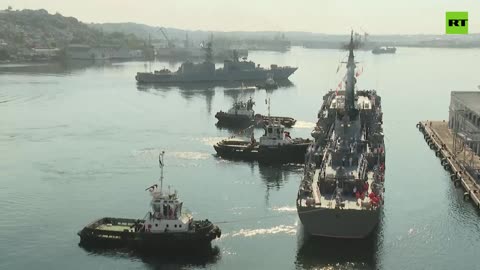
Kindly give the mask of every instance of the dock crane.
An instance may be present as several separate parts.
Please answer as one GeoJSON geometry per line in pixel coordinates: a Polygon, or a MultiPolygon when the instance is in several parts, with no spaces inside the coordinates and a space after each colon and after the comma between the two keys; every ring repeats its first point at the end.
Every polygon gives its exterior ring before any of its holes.
{"type": "Polygon", "coordinates": [[[167,42],[167,44],[168,48],[172,48],[175,47],[174,43],[169,39],[167,34],[166,33],[166,29],[162,27],[158,27],[160,28],[158,29],[162,34],[167,42]]]}

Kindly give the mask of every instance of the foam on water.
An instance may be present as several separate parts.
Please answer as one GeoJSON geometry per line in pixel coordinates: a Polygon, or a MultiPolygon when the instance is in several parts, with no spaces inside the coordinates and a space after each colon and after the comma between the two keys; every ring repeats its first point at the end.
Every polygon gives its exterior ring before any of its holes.
{"type": "Polygon", "coordinates": [[[283,212],[295,212],[297,211],[296,207],[288,206],[284,206],[282,207],[275,207],[271,208],[272,211],[283,212]]]}
{"type": "Polygon", "coordinates": [[[294,126],[295,128],[308,129],[312,129],[314,128],[316,124],[313,122],[301,121],[297,121],[294,126]]]}
{"type": "Polygon", "coordinates": [[[297,226],[295,225],[280,225],[269,228],[249,229],[242,229],[238,231],[230,233],[231,237],[251,237],[264,235],[279,234],[295,235],[297,231],[297,226]]]}

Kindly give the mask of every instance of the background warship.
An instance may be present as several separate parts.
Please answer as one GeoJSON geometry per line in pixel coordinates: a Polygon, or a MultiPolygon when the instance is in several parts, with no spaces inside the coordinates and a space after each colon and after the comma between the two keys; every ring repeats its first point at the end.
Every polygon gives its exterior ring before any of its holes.
{"type": "Polygon", "coordinates": [[[296,67],[291,67],[287,66],[283,67],[273,64],[268,68],[263,68],[251,61],[247,61],[244,57],[242,62],[238,58],[238,53],[234,51],[232,60],[225,60],[223,68],[216,69],[213,61],[213,57],[211,43],[208,43],[205,49],[206,53],[206,58],[204,62],[196,64],[190,61],[184,62],[175,73],[167,69],[151,72],[138,72],[135,79],[140,83],[175,83],[198,82],[233,81],[265,81],[269,75],[275,80],[285,80],[298,69],[296,67]]]}
{"type": "Polygon", "coordinates": [[[296,204],[298,214],[306,232],[310,235],[338,238],[365,238],[373,231],[378,223],[383,203],[385,161],[384,140],[382,125],[381,99],[374,90],[355,90],[356,79],[354,55],[354,50],[353,32],[350,40],[345,85],[345,91],[335,92],[331,91],[324,96],[324,102],[319,112],[317,125],[312,134],[315,138],[315,142],[309,147],[306,158],[304,175],[299,188],[296,204]]]}

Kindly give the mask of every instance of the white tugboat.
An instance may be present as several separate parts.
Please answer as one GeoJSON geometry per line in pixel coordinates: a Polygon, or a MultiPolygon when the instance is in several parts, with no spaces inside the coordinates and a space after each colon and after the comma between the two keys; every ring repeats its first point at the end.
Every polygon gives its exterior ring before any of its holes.
{"type": "Polygon", "coordinates": [[[219,156],[227,158],[250,160],[258,160],[259,162],[270,163],[304,163],[307,148],[311,142],[309,139],[295,138],[291,138],[290,133],[284,130],[284,126],[276,122],[272,123],[268,123],[265,127],[265,133],[260,138],[258,143],[252,134],[250,140],[245,139],[233,138],[225,139],[213,146],[219,156]]]}
{"type": "Polygon", "coordinates": [[[160,185],[154,184],[145,190],[151,193],[152,199],[150,204],[152,209],[146,215],[144,219],[133,219],[104,217],[89,224],[82,229],[78,234],[80,237],[80,244],[84,246],[119,247],[125,247],[143,251],[172,250],[187,250],[207,248],[211,247],[211,241],[221,236],[221,230],[207,219],[199,221],[193,220],[192,216],[182,212],[183,203],[178,198],[177,192],[163,191],[163,164],[164,151],[159,155],[159,161],[161,170],[160,185]]]}

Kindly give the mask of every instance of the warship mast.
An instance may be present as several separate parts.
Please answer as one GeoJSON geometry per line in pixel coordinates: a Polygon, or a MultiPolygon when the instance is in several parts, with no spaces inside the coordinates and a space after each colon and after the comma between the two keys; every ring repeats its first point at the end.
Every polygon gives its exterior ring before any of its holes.
{"type": "Polygon", "coordinates": [[[355,111],[355,107],[354,105],[355,99],[355,95],[354,91],[356,82],[355,73],[356,64],[354,60],[354,55],[353,51],[354,47],[353,34],[353,30],[351,33],[351,38],[349,46],[349,52],[347,66],[346,86],[345,93],[345,110],[349,115],[355,111]]]}

